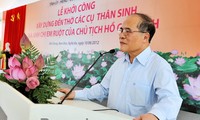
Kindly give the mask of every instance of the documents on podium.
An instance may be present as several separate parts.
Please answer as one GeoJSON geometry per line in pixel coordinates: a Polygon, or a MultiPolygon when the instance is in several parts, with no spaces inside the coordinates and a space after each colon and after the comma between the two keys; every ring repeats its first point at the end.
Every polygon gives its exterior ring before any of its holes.
{"type": "MultiPolygon", "coordinates": [[[[36,104],[31,101],[12,87],[6,83],[0,81],[0,116],[1,120],[131,120],[134,118],[133,117],[114,111],[102,111],[104,112],[98,111],[94,111],[92,110],[99,109],[105,109],[106,107],[99,105],[99,104],[88,101],[64,101],[64,105],[56,104],[36,104]]],[[[60,99],[56,98],[51,99],[57,102],[60,99]]]]}

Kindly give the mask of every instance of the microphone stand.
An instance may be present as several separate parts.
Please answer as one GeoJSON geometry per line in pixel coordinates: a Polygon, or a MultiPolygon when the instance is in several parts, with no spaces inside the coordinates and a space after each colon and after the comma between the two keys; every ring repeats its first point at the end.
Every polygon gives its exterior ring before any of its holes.
{"type": "Polygon", "coordinates": [[[70,90],[65,96],[62,100],[62,101],[57,104],[62,104],[64,101],[71,93],[74,89],[79,83],[83,78],[89,71],[99,59],[99,58],[103,56],[105,54],[110,52],[106,52],[104,53],[100,53],[100,55],[95,61],[84,74],[77,82],[70,90]]]}

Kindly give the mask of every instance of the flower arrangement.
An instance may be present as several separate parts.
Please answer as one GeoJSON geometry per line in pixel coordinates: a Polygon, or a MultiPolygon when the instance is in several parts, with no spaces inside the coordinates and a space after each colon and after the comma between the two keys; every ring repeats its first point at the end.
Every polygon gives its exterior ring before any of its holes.
{"type": "MultiPolygon", "coordinates": [[[[179,55],[177,50],[173,50],[172,52],[158,52],[160,51],[156,52],[162,57],[171,65],[175,75],[180,94],[183,100],[183,104],[182,109],[187,111],[191,111],[196,113],[200,113],[200,55],[198,54],[197,56],[193,57],[185,57],[184,58],[185,54],[179,55]]],[[[55,77],[58,79],[62,82],[73,86],[76,82],[84,73],[95,60],[99,55],[99,52],[95,51],[91,51],[87,53],[70,53],[67,51],[61,51],[59,60],[55,70],[57,76],[55,77]]],[[[121,57],[125,54],[117,49],[116,48],[116,52],[114,55],[108,54],[107,54],[98,60],[98,61],[89,72],[78,85],[80,87],[86,87],[88,88],[97,83],[101,82],[104,76],[107,72],[110,67],[115,61],[116,60],[121,57]]]]}
{"type": "Polygon", "coordinates": [[[57,90],[58,89],[58,85],[56,81],[55,80],[51,80],[52,72],[51,68],[54,64],[56,60],[56,57],[53,57],[44,59],[42,55],[39,52],[31,43],[25,34],[24,34],[20,42],[20,45],[22,49],[22,53],[19,55],[13,55],[13,56],[9,58],[8,63],[9,69],[3,70],[3,72],[0,76],[0,80],[6,82],[28,98],[33,102],[36,103],[49,103],[48,99],[52,98],[57,90]],[[47,63],[45,66],[45,62],[47,63]]]}

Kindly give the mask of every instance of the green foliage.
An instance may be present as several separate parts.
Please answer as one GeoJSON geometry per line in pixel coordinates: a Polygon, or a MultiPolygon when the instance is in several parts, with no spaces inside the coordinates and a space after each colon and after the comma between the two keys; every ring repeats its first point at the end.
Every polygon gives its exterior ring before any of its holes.
{"type": "Polygon", "coordinates": [[[30,59],[35,60],[36,60],[36,59],[39,55],[40,53],[38,49],[37,51],[37,48],[32,45],[31,44],[30,48],[26,49],[27,50],[22,50],[22,53],[19,55],[23,58],[22,59],[26,57],[27,55],[30,59]]]}

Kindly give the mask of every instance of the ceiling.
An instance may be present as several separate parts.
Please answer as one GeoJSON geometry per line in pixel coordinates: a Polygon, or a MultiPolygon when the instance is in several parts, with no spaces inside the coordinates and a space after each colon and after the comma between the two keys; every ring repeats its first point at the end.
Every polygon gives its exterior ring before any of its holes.
{"type": "Polygon", "coordinates": [[[24,5],[29,4],[40,0],[0,0],[0,13],[7,10],[18,7],[24,5]]]}

